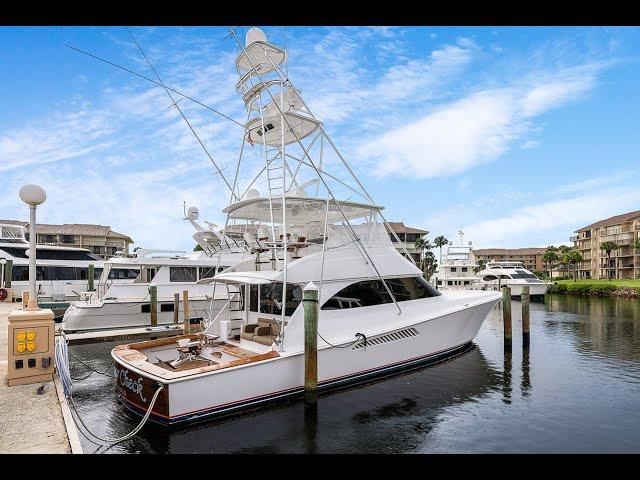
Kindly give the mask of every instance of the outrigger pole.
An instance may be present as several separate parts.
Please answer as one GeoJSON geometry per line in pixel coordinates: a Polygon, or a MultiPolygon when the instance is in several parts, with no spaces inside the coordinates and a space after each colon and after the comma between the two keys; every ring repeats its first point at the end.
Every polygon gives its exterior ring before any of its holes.
{"type": "Polygon", "coordinates": [[[172,106],[175,106],[191,131],[214,166],[216,168],[217,172],[223,180],[231,192],[232,196],[234,195],[233,189],[211,155],[191,124],[179,106],[168,88],[166,87],[158,73],[151,63],[144,51],[129,29],[125,26],[124,28],[130,36],[133,41],[134,42],[158,80],[161,86],[162,86],[172,102],[172,106]]]}

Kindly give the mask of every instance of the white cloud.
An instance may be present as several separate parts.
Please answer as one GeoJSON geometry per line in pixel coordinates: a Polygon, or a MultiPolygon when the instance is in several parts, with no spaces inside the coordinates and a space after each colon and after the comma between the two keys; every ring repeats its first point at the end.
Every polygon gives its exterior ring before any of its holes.
{"type": "MultiPolygon", "coordinates": [[[[453,175],[467,170],[479,164],[494,160],[510,149],[513,141],[532,129],[531,122],[533,118],[581,97],[595,86],[598,66],[588,65],[583,67],[562,70],[553,74],[539,75],[537,82],[511,86],[477,92],[439,107],[410,123],[396,127],[381,135],[374,137],[356,151],[359,157],[374,161],[377,165],[376,172],[382,176],[392,174],[424,178],[453,175]]],[[[535,146],[534,140],[523,143],[523,149],[535,146]]]]}

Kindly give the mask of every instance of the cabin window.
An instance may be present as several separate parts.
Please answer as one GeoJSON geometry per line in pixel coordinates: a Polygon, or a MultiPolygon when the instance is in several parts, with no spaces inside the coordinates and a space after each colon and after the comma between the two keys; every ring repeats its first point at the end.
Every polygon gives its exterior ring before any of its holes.
{"type": "Polygon", "coordinates": [[[470,282],[465,280],[464,283],[464,285],[469,285],[470,282]]]}
{"type": "Polygon", "coordinates": [[[531,273],[523,273],[525,272],[521,273],[512,274],[512,278],[515,279],[538,278],[537,276],[531,273]]]}
{"type": "Polygon", "coordinates": [[[196,267],[170,267],[170,282],[196,282],[196,267]]]}
{"type": "MultiPolygon", "coordinates": [[[[272,283],[260,285],[260,313],[266,313],[280,315],[282,314],[282,283],[272,283]]],[[[302,288],[297,285],[287,284],[285,316],[292,316],[302,299],[302,288]]]]}
{"type": "Polygon", "coordinates": [[[450,279],[448,282],[447,280],[447,285],[451,286],[452,285],[452,281],[450,279]]]}
{"type": "Polygon", "coordinates": [[[121,280],[124,279],[128,279],[132,280],[136,279],[139,273],[139,269],[116,268],[112,268],[109,272],[108,279],[117,279],[121,280]]]}
{"type": "Polygon", "coordinates": [[[487,275],[483,277],[483,281],[488,281],[486,282],[493,281],[497,280],[498,277],[494,275],[487,275]]]}
{"type": "Polygon", "coordinates": [[[468,271],[468,267],[461,267],[461,271],[463,272],[467,272],[468,271]]]}
{"type": "MultiPolygon", "coordinates": [[[[386,290],[381,280],[369,280],[352,284],[344,288],[338,292],[322,306],[323,310],[342,308],[352,308],[390,303],[393,301],[386,290]]],[[[442,295],[438,291],[421,277],[408,277],[404,278],[384,279],[393,294],[397,302],[437,296],[442,295]]]]}
{"type": "Polygon", "coordinates": [[[28,266],[14,266],[12,272],[12,281],[28,281],[29,279],[29,270],[28,266]]]}
{"type": "Polygon", "coordinates": [[[457,268],[455,267],[451,267],[451,272],[456,272],[457,270],[457,268]]]}
{"type": "Polygon", "coordinates": [[[510,279],[512,278],[508,275],[502,274],[498,276],[502,279],[510,279]]]}
{"type": "Polygon", "coordinates": [[[200,267],[199,270],[199,277],[200,279],[207,278],[211,278],[215,276],[217,272],[216,267],[200,267]]]}
{"type": "Polygon", "coordinates": [[[141,313],[150,313],[151,309],[150,308],[150,304],[148,303],[146,304],[141,304],[141,313]]]}
{"type": "Polygon", "coordinates": [[[160,311],[163,312],[173,312],[174,310],[174,304],[172,303],[165,303],[160,305],[160,311]]]}

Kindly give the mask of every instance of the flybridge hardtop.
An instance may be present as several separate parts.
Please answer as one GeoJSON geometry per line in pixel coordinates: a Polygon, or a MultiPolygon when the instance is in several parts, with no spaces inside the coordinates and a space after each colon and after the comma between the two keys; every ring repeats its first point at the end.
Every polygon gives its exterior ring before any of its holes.
{"type": "Polygon", "coordinates": [[[390,234],[401,243],[383,216],[383,207],[375,203],[286,74],[287,51],[269,43],[262,29],[250,28],[243,45],[231,29],[240,51],[236,64],[240,80],[236,86],[248,111],[234,178],[224,182],[232,187],[223,235],[249,251],[244,261],[198,283],[211,289],[213,298],[224,291],[227,301],[218,311],[210,310],[203,333],[122,345],[112,350],[118,381],[118,392],[129,409],[161,423],[176,423],[226,413],[303,391],[303,288],[311,282],[318,286],[318,387],[329,388],[439,359],[468,348],[490,309],[501,299],[499,293],[479,291],[441,293],[425,280],[405,249],[406,258],[392,246],[390,234]],[[248,171],[260,171],[245,181],[248,171]]]}

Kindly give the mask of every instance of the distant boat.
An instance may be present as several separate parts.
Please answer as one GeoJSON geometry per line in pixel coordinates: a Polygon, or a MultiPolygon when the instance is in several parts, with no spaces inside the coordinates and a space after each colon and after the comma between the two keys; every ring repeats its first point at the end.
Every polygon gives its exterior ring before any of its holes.
{"type": "Polygon", "coordinates": [[[434,274],[437,279],[437,285],[439,289],[472,289],[478,281],[474,271],[477,266],[472,248],[472,241],[465,245],[463,240],[464,234],[463,230],[459,230],[460,242],[458,246],[449,245],[445,251],[441,263],[434,274]]]}
{"type": "Polygon", "coordinates": [[[528,285],[531,298],[542,299],[552,284],[544,281],[525,268],[521,262],[508,261],[500,262],[490,261],[484,269],[476,274],[479,281],[480,288],[489,289],[496,289],[500,286],[507,286],[511,288],[511,297],[520,297],[522,294],[522,287],[528,285]]]}

